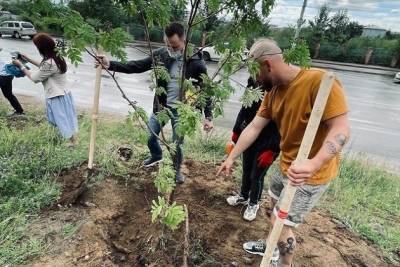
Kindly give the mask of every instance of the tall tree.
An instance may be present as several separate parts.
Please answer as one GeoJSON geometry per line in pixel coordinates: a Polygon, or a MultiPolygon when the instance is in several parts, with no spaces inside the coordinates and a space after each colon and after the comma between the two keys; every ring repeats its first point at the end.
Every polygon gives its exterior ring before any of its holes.
{"type": "Polygon", "coordinates": [[[313,20],[309,20],[310,27],[311,31],[311,40],[312,44],[315,44],[315,52],[313,58],[318,58],[321,41],[325,38],[330,22],[330,10],[328,6],[327,5],[323,5],[319,10],[318,14],[315,16],[313,20]]]}
{"type": "Polygon", "coordinates": [[[98,21],[102,25],[109,25],[115,27],[120,27],[125,21],[126,23],[128,19],[122,8],[112,0],[71,0],[69,3],[69,7],[74,10],[79,12],[84,19],[91,19],[88,21],[98,21]]]}

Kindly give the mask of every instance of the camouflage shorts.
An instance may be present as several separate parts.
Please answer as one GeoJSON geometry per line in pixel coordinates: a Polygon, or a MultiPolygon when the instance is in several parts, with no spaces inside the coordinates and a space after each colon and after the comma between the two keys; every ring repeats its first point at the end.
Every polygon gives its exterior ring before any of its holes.
{"type": "MultiPolygon", "coordinates": [[[[298,186],[290,209],[288,215],[288,216],[285,220],[285,225],[289,226],[296,227],[305,220],[303,219],[317,203],[320,198],[329,186],[329,183],[321,185],[306,185],[298,186]]],[[[279,210],[279,206],[283,192],[289,180],[280,171],[271,177],[270,184],[268,192],[270,196],[274,199],[278,201],[273,211],[275,216],[277,216],[277,211],[279,210]]]]}

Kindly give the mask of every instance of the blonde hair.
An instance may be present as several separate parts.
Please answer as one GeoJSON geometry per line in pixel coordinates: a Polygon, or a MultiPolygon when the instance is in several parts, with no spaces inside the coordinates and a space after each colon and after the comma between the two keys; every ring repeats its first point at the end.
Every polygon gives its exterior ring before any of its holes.
{"type": "Polygon", "coordinates": [[[249,53],[249,57],[257,60],[265,56],[267,56],[271,57],[276,55],[280,55],[282,54],[282,50],[274,40],[269,38],[263,38],[256,41],[251,48],[249,53]]]}

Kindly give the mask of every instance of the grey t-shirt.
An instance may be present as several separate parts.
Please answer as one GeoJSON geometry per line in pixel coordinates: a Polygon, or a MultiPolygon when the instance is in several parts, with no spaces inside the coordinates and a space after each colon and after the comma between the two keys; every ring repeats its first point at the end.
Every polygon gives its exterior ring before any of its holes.
{"type": "Polygon", "coordinates": [[[179,97],[180,79],[181,73],[182,71],[183,61],[179,59],[178,59],[176,60],[175,60],[171,67],[170,71],[170,75],[171,79],[167,86],[167,106],[171,106],[175,104],[179,101],[179,97]]]}

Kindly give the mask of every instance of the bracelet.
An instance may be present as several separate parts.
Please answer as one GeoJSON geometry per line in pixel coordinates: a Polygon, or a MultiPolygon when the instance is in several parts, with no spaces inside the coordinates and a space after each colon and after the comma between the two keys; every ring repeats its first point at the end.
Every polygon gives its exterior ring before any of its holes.
{"type": "Polygon", "coordinates": [[[21,71],[23,71],[27,69],[24,65],[21,69],[21,71]]]}

